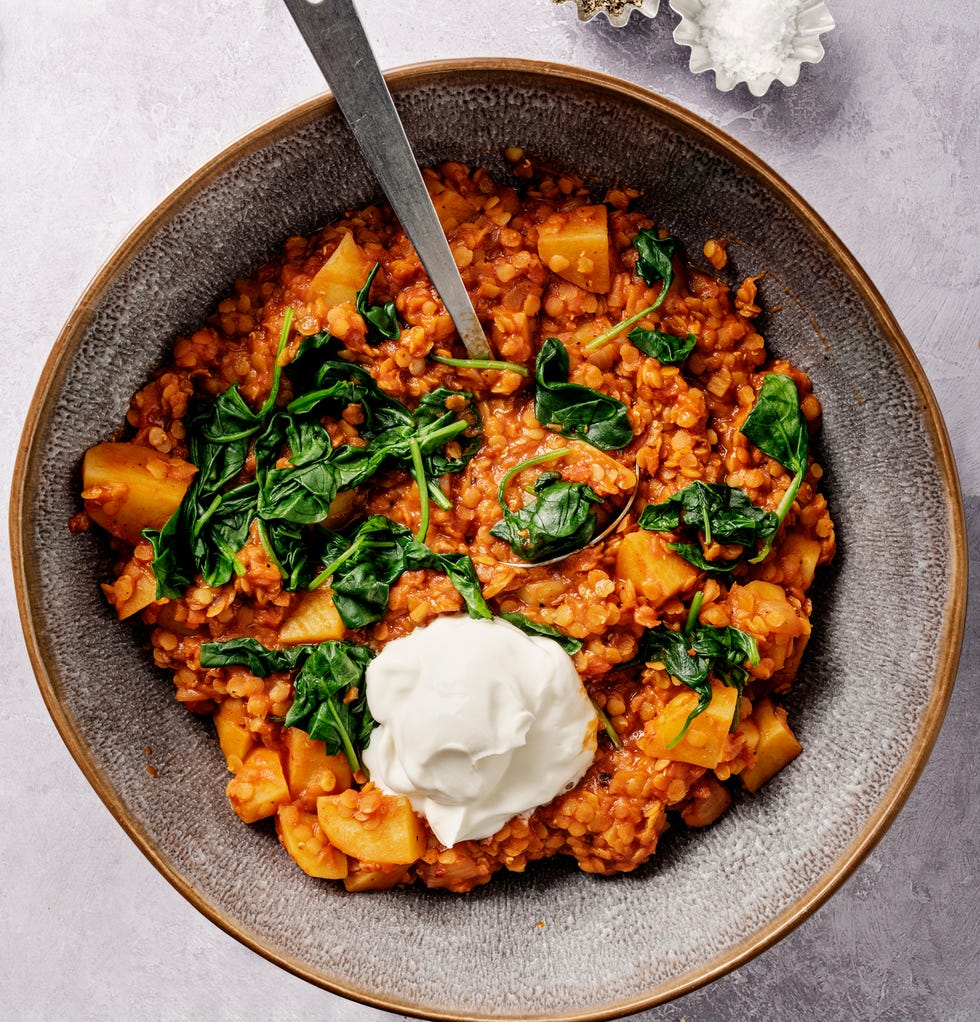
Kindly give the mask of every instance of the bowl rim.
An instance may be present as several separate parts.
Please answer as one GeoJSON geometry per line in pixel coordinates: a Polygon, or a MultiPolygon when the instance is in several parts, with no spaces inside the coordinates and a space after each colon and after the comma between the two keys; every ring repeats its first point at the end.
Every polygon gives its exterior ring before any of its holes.
{"type": "MultiPolygon", "coordinates": [[[[937,467],[945,485],[950,545],[950,595],[944,608],[936,671],[929,698],[905,758],[858,835],[819,879],[788,908],[732,947],[645,993],[595,1010],[528,1016],[528,1021],[571,1022],[617,1018],[677,998],[736,969],[780,940],[819,908],[843,884],[888,829],[921,775],[940,729],[952,693],[965,630],[968,557],[962,496],[949,437],[935,395],[911,346],[874,284],[843,243],[799,193],[742,143],[679,104],[638,85],[604,73],[557,63],[513,58],[461,58],[409,64],[384,74],[393,94],[450,77],[520,76],[562,80],[641,103],[680,130],[698,138],[777,194],[808,229],[862,298],[918,397],[920,414],[937,457],[937,467]]],[[[9,534],[15,591],[26,646],[44,703],[70,754],[107,809],[161,875],[203,915],[247,947],[295,975],[332,992],[386,1011],[451,1022],[483,1022],[492,1017],[439,1009],[435,1010],[321,976],[298,959],[263,946],[261,937],[228,918],[183,876],[146,834],[108,782],[85,739],[59,701],[57,680],[44,661],[38,636],[40,623],[30,597],[25,551],[29,545],[28,485],[35,456],[35,439],[51,414],[54,388],[91,319],[91,313],[119,271],[154,232],[187,205],[217,175],[246,155],[314,120],[337,112],[336,103],[329,91],[286,109],[239,137],[186,178],[128,233],[94,276],[66,320],[45,363],[28,410],[13,473],[9,511],[9,534]]]]}

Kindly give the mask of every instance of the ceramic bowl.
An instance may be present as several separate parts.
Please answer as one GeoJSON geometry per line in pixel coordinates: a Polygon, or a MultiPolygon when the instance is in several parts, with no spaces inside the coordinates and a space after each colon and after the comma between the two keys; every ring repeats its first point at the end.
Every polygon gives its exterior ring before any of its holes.
{"type": "Polygon", "coordinates": [[[389,1010],[441,1019],[580,1019],[618,1016],[681,994],[744,962],[794,927],[838,886],[890,824],[926,760],[950,694],[963,630],[966,566],[962,512],[949,443],[934,399],[906,340],[865,273],[804,201],[748,150],[685,110],[637,87],[586,71],[513,61],[463,61],[400,70],[389,79],[420,164],[456,159],[506,172],[501,150],[514,144],[532,149],[597,185],[631,184],[696,261],[707,237],[731,237],[728,280],[766,271],[759,289],[769,312],[760,325],[774,354],[791,359],[811,376],[825,411],[818,451],[839,536],[838,559],[814,588],[814,630],[790,710],[805,753],[754,797],[744,796],[719,823],[703,831],[670,833],[652,864],[630,875],[598,879],[555,859],[462,896],[411,889],[357,896],[298,871],[281,851],[270,826],[244,827],[227,807],[225,767],[209,721],[194,718],[174,702],[171,681],[154,669],[139,633],[115,621],[97,586],[109,573],[109,553],[97,532],[72,537],[65,524],[79,508],[79,466],[83,450],[119,429],[130,398],[175,340],[201,322],[237,276],[247,275],[293,234],[306,233],[377,196],[378,189],[332,100],[316,98],[254,131],[199,170],[132,233],[85,293],[53,348],[25,427],[12,496],[12,547],[22,620],[33,664],[54,723],[101,798],[159,871],[202,912],[257,952],[316,984],[389,1010]],[[147,745],[160,769],[155,779],[145,771],[147,745]]]}

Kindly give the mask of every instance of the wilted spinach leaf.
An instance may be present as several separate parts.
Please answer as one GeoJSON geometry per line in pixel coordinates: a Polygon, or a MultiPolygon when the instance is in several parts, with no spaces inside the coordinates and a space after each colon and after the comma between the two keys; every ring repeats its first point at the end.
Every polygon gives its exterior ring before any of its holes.
{"type": "Polygon", "coordinates": [[[275,672],[301,669],[293,680],[294,700],[285,718],[285,726],[299,728],[307,732],[311,738],[325,742],[328,755],[343,751],[353,771],[360,769],[359,752],[368,745],[371,731],[376,725],[367,706],[364,678],[366,667],[375,654],[369,648],[333,640],[314,645],[304,644],[277,650],[268,649],[251,637],[201,644],[200,662],[203,667],[243,665],[254,674],[264,678],[275,672]],[[357,691],[357,697],[349,701],[350,691],[357,691]]]}
{"type": "Polygon", "coordinates": [[[622,449],[632,440],[633,434],[626,405],[617,399],[588,387],[568,382],[569,366],[568,352],[557,338],[547,338],[539,351],[536,361],[535,415],[540,423],[564,435],[581,438],[599,449],[622,449]]]}
{"type": "Polygon", "coordinates": [[[151,543],[154,554],[153,569],[157,584],[156,597],[179,598],[199,570],[208,584],[215,587],[225,584],[240,567],[236,555],[244,544],[253,515],[249,511],[250,501],[253,505],[258,490],[249,483],[228,489],[244,468],[252,438],[261,431],[274,406],[280,383],[279,361],[289,336],[293,315],[292,309],[287,309],[282,324],[270,392],[258,413],[249,408],[234,384],[212,403],[197,409],[188,420],[188,441],[190,460],[198,469],[178,508],[161,530],[144,530],[143,536],[151,543]]]}
{"type": "Polygon", "coordinates": [[[382,516],[373,516],[335,535],[324,545],[323,557],[327,564],[309,587],[313,589],[331,579],[334,605],[347,628],[358,628],[380,620],[387,611],[391,587],[405,571],[427,568],[445,573],[462,597],[471,617],[491,617],[492,613],[485,601],[471,560],[466,554],[438,554],[416,539],[408,529],[382,516]]]}
{"type": "Polygon", "coordinates": [[[324,741],[328,755],[343,751],[353,772],[361,768],[359,754],[369,743],[371,732],[376,725],[368,707],[364,677],[366,668],[375,655],[369,648],[331,639],[314,646],[294,681],[294,701],[285,718],[285,725],[304,729],[313,740],[324,741]],[[356,697],[348,701],[351,691],[357,691],[356,697]]]}
{"type": "MultiPolygon", "coordinates": [[[[723,484],[707,484],[698,479],[658,504],[646,506],[637,521],[642,528],[652,531],[699,530],[703,533],[705,546],[715,541],[750,548],[759,540],[766,540],[775,532],[779,523],[775,514],[753,504],[743,490],[723,484]]],[[[739,561],[710,561],[705,558],[701,544],[670,543],[668,547],[702,570],[723,573],[731,571],[739,561]]]]}
{"type": "Polygon", "coordinates": [[[371,344],[377,344],[384,340],[396,338],[400,335],[401,326],[394,302],[390,301],[379,305],[371,306],[369,297],[371,286],[379,268],[380,263],[375,263],[364,284],[356,294],[355,309],[364,319],[367,325],[367,341],[371,344]]]}
{"type": "MultiPolygon", "coordinates": [[[[633,662],[646,663],[660,659],[672,679],[689,687],[698,694],[698,702],[687,718],[680,733],[668,744],[671,748],[683,738],[693,720],[709,706],[712,695],[709,673],[726,685],[736,688],[740,696],[749,677],[745,662],[753,666],[759,662],[758,646],[754,637],[733,627],[718,628],[710,625],[697,626],[688,631],[673,631],[663,624],[646,631],[641,638],[638,655],[633,662]]],[[[731,727],[738,724],[738,703],[731,727]]]]}
{"type": "Polygon", "coordinates": [[[669,236],[661,238],[657,232],[651,229],[641,229],[632,242],[638,254],[636,270],[646,283],[651,286],[658,282],[662,283],[662,288],[657,300],[647,311],[654,311],[664,299],[673,279],[673,266],[672,259],[677,247],[677,239],[669,236]]]}
{"type": "Polygon", "coordinates": [[[597,520],[592,508],[603,501],[587,484],[564,481],[559,472],[543,472],[530,488],[535,500],[513,512],[505,503],[506,487],[512,475],[540,459],[532,459],[515,467],[505,474],[498,489],[498,499],[503,510],[503,518],[491,528],[491,534],[507,542],[513,551],[525,561],[536,562],[570,553],[588,544],[597,529],[597,520]]]}
{"type": "MultiPolygon", "coordinates": [[[[777,461],[794,476],[775,513],[778,527],[790,510],[806,473],[808,458],[808,431],[801,410],[797,386],[791,378],[783,374],[769,373],[765,377],[756,402],[741,428],[741,432],[769,457],[777,461]]],[[[765,541],[759,554],[751,560],[757,564],[766,557],[771,549],[776,528],[765,541]]]]}
{"type": "MultiPolygon", "coordinates": [[[[661,238],[654,230],[644,229],[639,231],[632,244],[638,254],[636,265],[637,272],[648,285],[662,282],[661,291],[653,303],[627,319],[613,326],[592,340],[585,346],[587,351],[594,351],[640,321],[658,308],[665,299],[674,277],[672,257],[677,247],[677,239],[672,237],[661,238]]],[[[641,348],[648,354],[652,354],[659,359],[659,355],[641,348]]],[[[639,344],[630,336],[631,341],[639,348],[639,344]]]]}
{"type": "Polygon", "coordinates": [[[698,337],[690,332],[685,339],[658,330],[635,328],[627,335],[627,339],[640,351],[664,364],[678,364],[684,361],[694,349],[698,337]]]}

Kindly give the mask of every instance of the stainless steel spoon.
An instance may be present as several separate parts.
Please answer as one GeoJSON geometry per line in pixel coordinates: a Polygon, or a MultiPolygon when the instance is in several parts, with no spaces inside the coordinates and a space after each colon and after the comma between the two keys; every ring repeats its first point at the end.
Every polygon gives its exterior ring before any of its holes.
{"type": "Polygon", "coordinates": [[[352,0],[283,0],[324,75],[367,160],[450,315],[471,359],[491,359],[490,350],[429,196],[410,145],[352,0]]]}

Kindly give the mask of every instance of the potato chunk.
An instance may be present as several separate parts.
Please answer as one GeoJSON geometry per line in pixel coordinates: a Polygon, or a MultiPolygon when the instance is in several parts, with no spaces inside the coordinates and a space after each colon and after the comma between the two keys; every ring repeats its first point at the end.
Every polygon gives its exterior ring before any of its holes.
{"type": "Polygon", "coordinates": [[[334,793],[350,787],[352,777],[349,765],[343,754],[327,755],[324,742],[311,739],[305,732],[297,728],[285,728],[282,733],[287,752],[287,778],[291,794],[294,799],[302,795],[321,795],[334,793]]]}
{"type": "Polygon", "coordinates": [[[308,285],[306,296],[308,303],[320,299],[329,306],[355,301],[358,290],[363,286],[373,265],[350,233],[344,233],[337,247],[308,285]]]}
{"type": "Polygon", "coordinates": [[[558,276],[588,291],[599,293],[608,293],[610,284],[609,236],[607,208],[603,205],[581,206],[567,212],[557,212],[548,217],[539,227],[537,249],[542,263],[558,276]]]}
{"type": "Polygon", "coordinates": [[[631,581],[637,591],[655,604],[660,604],[693,586],[698,578],[698,570],[675,552],[668,549],[667,544],[659,534],[643,530],[626,534],[620,543],[616,563],[616,572],[619,577],[631,581]]]}
{"type": "Polygon", "coordinates": [[[275,815],[279,806],[290,802],[290,797],[279,754],[273,750],[265,747],[260,747],[252,750],[246,757],[227,787],[226,792],[235,812],[246,824],[275,815]]]}
{"type": "Polygon", "coordinates": [[[781,586],[761,580],[754,580],[743,586],[733,584],[728,597],[732,625],[752,635],[757,639],[760,656],[772,675],[786,668],[795,669],[812,630],[809,620],[798,606],[789,600],[781,586]]]}
{"type": "Polygon", "coordinates": [[[240,768],[251,750],[257,745],[257,740],[246,724],[245,701],[237,698],[225,698],[214,713],[214,719],[220,746],[225,757],[229,770],[235,772],[240,768]]]}
{"type": "Polygon", "coordinates": [[[336,796],[327,795],[317,798],[317,813],[322,827],[330,842],[350,856],[363,862],[406,865],[415,862],[425,850],[425,834],[421,823],[406,797],[386,795],[369,784],[360,792],[348,791],[336,796]]]}
{"type": "Polygon", "coordinates": [[[296,608],[282,626],[280,632],[280,642],[289,645],[303,643],[316,643],[332,639],[342,639],[345,628],[342,620],[334,605],[332,593],[327,585],[322,585],[316,589],[303,594],[296,608]]]}
{"type": "Polygon", "coordinates": [[[311,876],[324,879],[344,879],[348,873],[348,863],[347,856],[331,845],[323,833],[316,815],[302,810],[293,805],[280,806],[276,816],[276,829],[280,842],[290,856],[304,872],[311,876]]]}
{"type": "Polygon", "coordinates": [[[732,805],[733,799],[729,791],[710,773],[693,787],[690,798],[680,810],[683,820],[689,827],[696,828],[707,826],[716,821],[732,805]]]}
{"type": "Polygon", "coordinates": [[[427,178],[426,185],[439,220],[444,232],[449,236],[461,224],[471,219],[477,208],[476,204],[465,198],[454,189],[443,184],[439,181],[427,178]]]}
{"type": "Polygon", "coordinates": [[[643,752],[652,757],[684,762],[711,769],[716,768],[723,757],[729,732],[739,696],[735,688],[712,682],[712,700],[703,712],[693,719],[683,738],[670,748],[676,737],[682,732],[685,722],[699,700],[694,690],[684,691],[673,697],[656,717],[645,725],[644,734],[638,743],[643,752]]]}
{"type": "Polygon", "coordinates": [[[752,716],[759,732],[754,764],[740,773],[743,785],[750,791],[755,792],[801,752],[802,748],[788,724],[786,710],[774,705],[767,697],[755,704],[752,716]]]}
{"type": "Polygon", "coordinates": [[[345,888],[350,892],[358,892],[370,890],[387,890],[401,883],[409,882],[409,871],[403,867],[396,865],[387,868],[369,869],[357,868],[350,871],[344,881],[345,888]]]}
{"type": "Polygon", "coordinates": [[[799,580],[804,591],[812,584],[820,555],[820,545],[819,541],[802,535],[798,533],[789,533],[782,542],[780,553],[784,555],[791,555],[799,558],[799,580]]]}
{"type": "Polygon", "coordinates": [[[151,563],[134,555],[126,564],[123,570],[113,583],[101,585],[108,602],[115,608],[119,621],[138,613],[156,600],[156,580],[152,570],[151,563]]]}
{"type": "Polygon", "coordinates": [[[160,529],[179,505],[196,470],[195,466],[179,458],[165,456],[151,448],[125,443],[103,443],[90,448],[85,454],[82,468],[83,490],[82,495],[88,515],[98,524],[115,536],[135,546],[140,541],[143,528],[160,529]]]}

